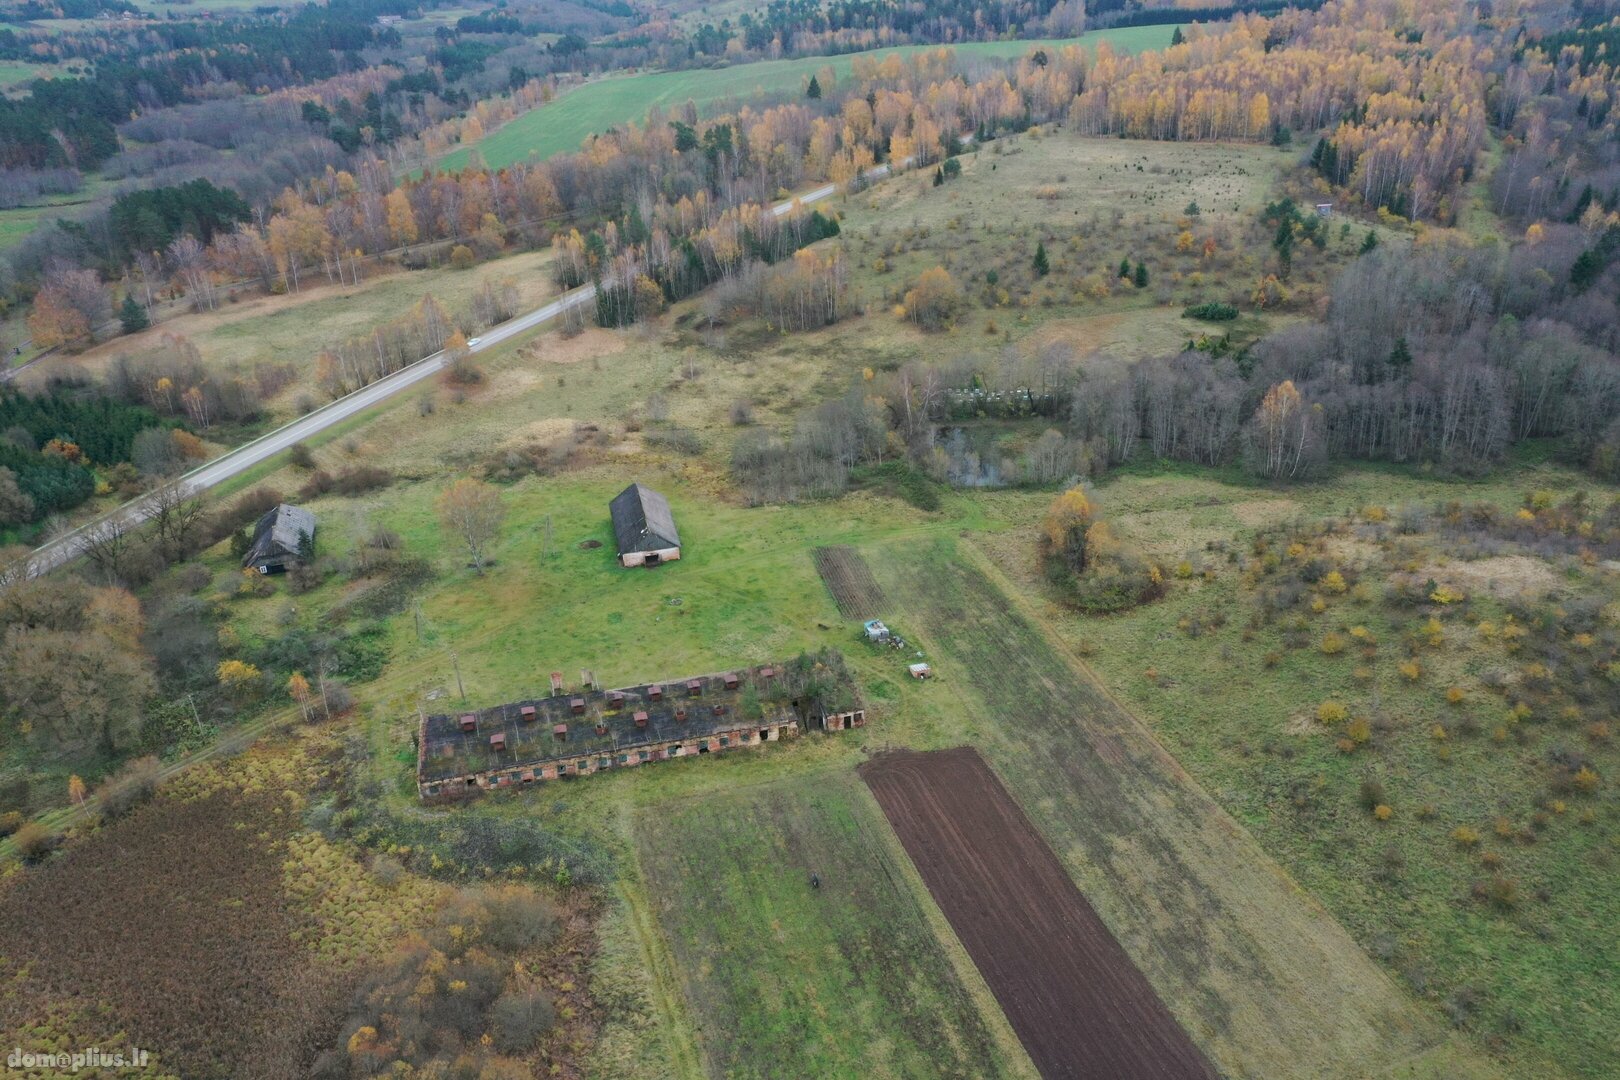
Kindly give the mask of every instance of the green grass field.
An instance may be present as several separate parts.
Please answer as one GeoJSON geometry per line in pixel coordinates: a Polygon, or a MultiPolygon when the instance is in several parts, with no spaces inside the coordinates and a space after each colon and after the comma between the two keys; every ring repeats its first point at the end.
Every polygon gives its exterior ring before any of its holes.
{"type": "Polygon", "coordinates": [[[932,924],[942,922],[872,799],[852,775],[822,773],[731,793],[667,802],[643,815],[638,831],[640,865],[655,914],[677,962],[684,996],[697,1024],[709,1075],[729,1077],[958,1077],[1033,1076],[1022,1050],[1003,1051],[991,1031],[1001,1015],[969,962],[965,969],[975,988],[965,987],[932,924]],[[822,879],[819,890],[809,887],[812,871],[822,879]]]}
{"type": "Polygon", "coordinates": [[[68,70],[64,65],[50,64],[36,64],[19,61],[0,61],[0,93],[15,87],[42,78],[51,78],[62,74],[68,70]]]}
{"type": "MultiPolygon", "coordinates": [[[[726,100],[799,91],[801,83],[823,66],[831,65],[841,79],[850,75],[853,54],[836,57],[813,57],[739,65],[731,67],[611,76],[584,84],[555,101],[528,112],[481,139],[476,148],[486,165],[497,168],[516,162],[577,149],[587,137],[618,125],[642,121],[650,107],[659,106],[667,112],[691,100],[701,109],[726,100]]],[[[1102,31],[1075,40],[1092,45],[1106,39],[1117,50],[1133,53],[1168,45],[1173,29],[1170,25],[1102,31]]],[[[1036,47],[1051,47],[1074,42],[1030,40],[953,45],[960,55],[999,59],[1019,57],[1036,47]]],[[[463,147],[441,159],[439,168],[458,169],[467,165],[471,148],[463,147]]],[[[871,55],[907,54],[936,47],[919,46],[877,51],[871,55]]]]}

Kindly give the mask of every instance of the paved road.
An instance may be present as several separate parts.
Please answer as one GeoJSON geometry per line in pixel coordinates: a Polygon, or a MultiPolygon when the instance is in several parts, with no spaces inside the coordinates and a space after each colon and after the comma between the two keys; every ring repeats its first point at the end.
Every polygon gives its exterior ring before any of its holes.
{"type": "MultiPolygon", "coordinates": [[[[175,486],[186,496],[202,493],[237,476],[281,452],[324,431],[434,376],[448,364],[451,358],[442,350],[220,456],[175,480],[175,486]]],[[[152,515],[152,497],[142,496],[33,551],[22,573],[34,577],[60,567],[83,555],[89,539],[105,528],[134,527],[152,515]]],[[[594,301],[596,286],[590,284],[571,291],[538,308],[483,332],[471,349],[474,354],[490,349],[545,323],[571,309],[594,301]]],[[[791,212],[795,204],[811,204],[834,195],[838,186],[827,184],[771,207],[778,218],[791,212]]],[[[865,174],[868,182],[888,175],[889,165],[879,165],[865,174]]]]}

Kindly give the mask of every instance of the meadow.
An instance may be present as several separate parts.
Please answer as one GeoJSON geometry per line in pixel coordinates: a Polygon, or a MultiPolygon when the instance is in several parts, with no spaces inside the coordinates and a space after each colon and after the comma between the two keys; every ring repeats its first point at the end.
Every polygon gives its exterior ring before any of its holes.
{"type": "Polygon", "coordinates": [[[268,419],[285,421],[296,415],[299,397],[322,400],[313,378],[318,352],[349,337],[366,335],[373,329],[408,313],[423,297],[431,294],[452,317],[467,309],[470,297],[485,283],[515,285],[523,311],[538,305],[557,290],[546,272],[550,251],[521,252],[459,271],[446,265],[420,270],[404,270],[389,265],[373,266],[359,285],[336,285],[317,278],[297,293],[271,296],[250,288],[228,295],[217,310],[179,313],[138,334],[117,336],[76,354],[61,354],[33,368],[25,379],[47,378],[68,369],[102,375],[116,357],[162,346],[165,336],[178,335],[197,347],[203,363],[214,371],[250,377],[256,365],[289,365],[293,376],[282,392],[266,403],[268,419]]]}
{"type": "MultiPolygon", "coordinates": [[[[440,160],[439,169],[463,169],[475,150],[487,167],[500,168],[518,161],[547,158],[556,153],[577,150],[588,137],[623,124],[642,122],[650,108],[660,107],[667,113],[692,101],[702,113],[730,102],[798,94],[812,75],[824,66],[831,66],[841,80],[849,76],[855,55],[882,57],[931,50],[938,46],[909,46],[869,53],[761,62],[716,68],[614,75],[593,80],[489,133],[474,146],[458,148],[440,160]]],[[[1099,31],[1077,39],[963,43],[951,46],[960,56],[993,60],[1017,58],[1038,47],[1052,48],[1077,42],[1091,46],[1106,39],[1117,51],[1134,53],[1167,46],[1174,28],[1168,25],[1099,31]]]]}
{"type": "Polygon", "coordinates": [[[939,916],[895,849],[889,828],[864,788],[850,774],[818,774],[716,796],[672,800],[645,814],[638,829],[640,864],[652,904],[681,972],[684,997],[706,1039],[708,1072],[729,1077],[871,1075],[929,1077],[1034,1076],[1033,1069],[1009,1034],[998,1042],[991,1030],[1004,1022],[970,963],[952,963],[932,924],[939,916]]]}
{"type": "Polygon", "coordinates": [[[1170,752],[1385,968],[1452,1022],[1508,1056],[1516,1074],[1607,1076],[1617,1067],[1614,990],[1600,973],[1617,963],[1604,928],[1619,914],[1606,880],[1617,850],[1612,784],[1591,796],[1547,794],[1554,763],[1570,752],[1592,759],[1605,777],[1616,768],[1604,727],[1586,729],[1563,713],[1513,723],[1515,690],[1489,688],[1503,674],[1513,681],[1531,662],[1491,636],[1490,625],[1511,625],[1521,589],[1549,604],[1612,601],[1617,589],[1609,572],[1507,551],[1470,562],[1450,555],[1456,543],[1419,528],[1391,545],[1334,533],[1309,550],[1357,583],[1343,595],[1314,591],[1292,615],[1261,622],[1267,580],[1244,571],[1254,538],[1262,532],[1381,507],[1393,515],[1450,501],[1491,504],[1512,515],[1532,491],[1588,492],[1601,508],[1613,492],[1555,466],[1526,463],[1484,482],[1437,481],[1394,470],[1348,471],[1326,483],[1276,491],[1231,484],[1191,470],[1115,478],[1098,486],[1098,500],[1121,533],[1165,563],[1195,570],[1160,603],[1104,619],[1076,617],[1049,592],[1034,565],[1034,520],[975,542],[1022,590],[1057,637],[1086,657],[1105,687],[1148,723],[1170,752]],[[1385,597],[1403,573],[1455,588],[1461,608],[1443,619],[1443,642],[1427,645],[1426,615],[1385,597]],[[1323,702],[1342,703],[1351,719],[1335,728],[1317,716],[1323,702]],[[1505,880],[1517,894],[1493,901],[1481,892],[1505,880]],[[1368,791],[1391,807],[1388,821],[1375,816],[1368,791]],[[1342,656],[1323,645],[1335,636],[1351,645],[1342,656]],[[1478,847],[1457,840],[1459,828],[1479,835],[1478,847]]]}

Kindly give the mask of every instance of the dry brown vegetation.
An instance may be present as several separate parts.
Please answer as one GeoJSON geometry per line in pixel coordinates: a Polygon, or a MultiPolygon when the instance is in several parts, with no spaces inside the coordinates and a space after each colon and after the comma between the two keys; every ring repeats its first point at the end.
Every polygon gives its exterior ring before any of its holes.
{"type": "MultiPolygon", "coordinates": [[[[79,1001],[104,1014],[138,1046],[153,1048],[167,1066],[191,1075],[228,1075],[281,1080],[300,1073],[333,1035],[346,986],[333,972],[313,963],[294,935],[303,921],[287,904],[281,883],[280,848],[273,834],[249,823],[272,823],[285,813],[272,796],[217,792],[196,801],[165,797],[75,844],[43,866],[12,875],[0,893],[0,953],[11,972],[28,971],[28,979],[13,980],[0,1000],[0,1028],[20,1038],[24,1026],[50,1024],[57,1001],[79,1001]]],[[[84,1039],[92,1031],[64,1032],[84,1039]]]]}

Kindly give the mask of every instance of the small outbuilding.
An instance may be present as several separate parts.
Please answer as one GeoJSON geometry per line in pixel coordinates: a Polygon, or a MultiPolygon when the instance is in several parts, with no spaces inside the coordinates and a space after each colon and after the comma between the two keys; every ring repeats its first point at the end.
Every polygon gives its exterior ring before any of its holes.
{"type": "Polygon", "coordinates": [[[664,562],[678,560],[681,556],[680,540],[668,501],[663,495],[638,483],[633,483],[610,502],[610,509],[620,564],[626,567],[654,566],[664,562]]]}
{"type": "Polygon", "coordinates": [[[261,517],[256,525],[253,539],[243,562],[244,567],[251,567],[261,574],[280,573],[304,564],[313,559],[316,524],[315,516],[307,509],[281,503],[261,517]]]}

